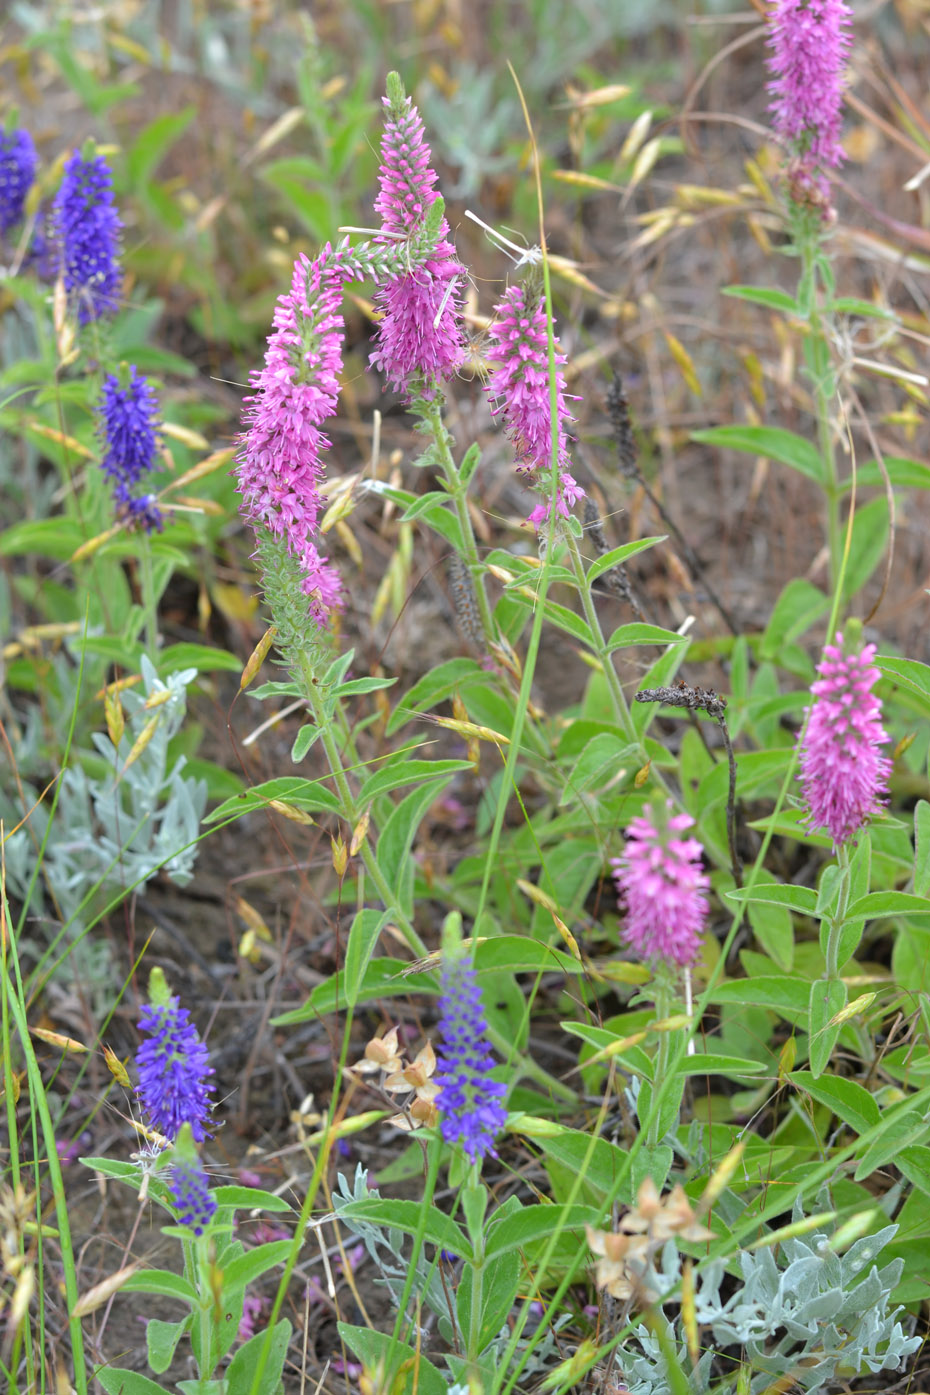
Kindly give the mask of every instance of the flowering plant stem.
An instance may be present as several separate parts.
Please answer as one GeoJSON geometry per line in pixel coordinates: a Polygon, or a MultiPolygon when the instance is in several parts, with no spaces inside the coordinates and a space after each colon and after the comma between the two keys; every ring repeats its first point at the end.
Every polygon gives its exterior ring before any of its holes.
{"type": "Polygon", "coordinates": [[[484,585],[484,573],[479,558],[476,540],[467,501],[467,484],[463,482],[451,452],[449,435],[442,420],[441,411],[442,403],[439,393],[424,405],[423,419],[428,425],[449,493],[452,499],[461,532],[465,562],[472,577],[483,630],[487,644],[496,643],[496,629],[484,585]]]}
{"type": "MultiPolygon", "coordinates": [[[[658,1034],[659,1038],[654,1068],[653,1107],[650,1112],[647,1132],[646,1147],[652,1149],[660,1143],[659,1131],[661,1111],[654,1107],[657,1092],[667,1078],[671,1046],[671,1032],[664,1030],[658,1034]]],[[[664,968],[658,970],[654,982],[654,1003],[657,1021],[664,1022],[670,1014],[670,995],[664,968]]]]}
{"type": "Polygon", "coordinates": [[[840,493],[838,485],[831,419],[831,403],[835,390],[835,382],[830,360],[830,347],[818,298],[818,272],[819,232],[808,214],[798,211],[796,235],[801,258],[801,272],[798,301],[806,311],[809,333],[805,353],[812,381],[819,447],[824,469],[823,485],[827,507],[827,530],[830,566],[829,571],[831,586],[835,585],[839,573],[842,546],[840,522],[840,493]]]}
{"type": "MultiPolygon", "coordinates": [[[[321,740],[342,806],[342,817],[353,828],[359,819],[359,810],[350,786],[333,730],[333,724],[326,711],[318,687],[313,681],[313,666],[309,655],[301,654],[293,669],[293,676],[299,684],[321,734],[321,740]]],[[[420,958],[429,958],[429,950],[398,901],[377,860],[373,847],[378,832],[372,822],[359,850],[366,871],[370,876],[385,908],[389,911],[412,951],[420,958]]],[[[575,1100],[574,1092],[538,1065],[529,1054],[518,1060],[519,1071],[560,1099],[575,1100]]],[[[508,1063],[513,1059],[514,1045],[490,1025],[487,1038],[508,1063]]]]}
{"type": "Polygon", "coordinates": [[[213,1329],[212,1314],[214,1302],[210,1279],[210,1238],[207,1234],[196,1237],[183,1240],[185,1269],[198,1293],[197,1314],[200,1347],[198,1384],[207,1392],[212,1374],[213,1329]]]}
{"type": "Polygon", "coordinates": [[[152,662],[156,663],[158,646],[157,603],[155,594],[154,575],[150,537],[146,534],[140,538],[140,573],[142,600],[147,650],[152,662]]]}
{"type": "Polygon", "coordinates": [[[839,957],[840,943],[849,901],[851,879],[849,855],[847,845],[842,844],[837,851],[837,862],[840,875],[837,898],[837,911],[830,919],[825,955],[827,979],[839,980],[839,957]]]}

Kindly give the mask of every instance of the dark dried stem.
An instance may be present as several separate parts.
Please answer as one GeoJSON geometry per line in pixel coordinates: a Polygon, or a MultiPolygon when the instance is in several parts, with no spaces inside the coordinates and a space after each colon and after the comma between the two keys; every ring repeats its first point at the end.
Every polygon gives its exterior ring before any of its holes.
{"type": "Polygon", "coordinates": [[[737,886],[742,886],[742,864],[738,854],[736,840],[736,761],[726,722],[726,701],[712,690],[689,686],[680,679],[676,686],[642,690],[634,695],[637,702],[658,702],[667,706],[686,709],[691,715],[698,711],[705,711],[720,727],[728,760],[729,776],[726,816],[728,845],[731,859],[731,872],[737,886]]]}

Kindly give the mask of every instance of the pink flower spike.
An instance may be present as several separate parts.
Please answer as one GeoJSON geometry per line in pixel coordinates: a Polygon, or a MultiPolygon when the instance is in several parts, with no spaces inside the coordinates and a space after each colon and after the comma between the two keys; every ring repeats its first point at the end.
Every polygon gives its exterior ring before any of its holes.
{"type": "Polygon", "coordinates": [[[800,752],[800,779],[809,813],[807,823],[808,829],[826,828],[832,839],[835,850],[852,840],[869,819],[887,802],[892,760],[879,754],[879,748],[890,739],[882,724],[881,700],[870,690],[881,674],[872,662],[877,648],[873,643],[865,646],[860,653],[843,653],[843,635],[837,634],[835,643],[826,645],[811,691],[814,699],[800,752]]]}
{"type": "Polygon", "coordinates": [[[621,910],[627,911],[623,935],[627,944],[645,959],[660,959],[679,966],[691,966],[698,956],[709,906],[706,890],[710,880],[701,870],[701,846],[697,840],[678,836],[695,823],[687,813],[671,814],[672,804],[656,802],[631,822],[625,831],[627,841],[622,856],[611,859],[621,910]]]}
{"type": "MultiPolygon", "coordinates": [[[[438,244],[431,258],[379,289],[375,299],[381,314],[370,364],[382,370],[394,389],[429,399],[435,395],[438,383],[451,378],[465,356],[461,315],[465,273],[448,238],[449,227],[445,218],[441,219],[438,244]]],[[[437,179],[419,112],[389,78],[390,97],[382,99],[388,111],[381,147],[380,190],[375,206],[382,220],[382,242],[410,236],[422,223],[438,196],[434,188],[437,179]]]]}
{"type": "Polygon", "coordinates": [[[320,453],[331,444],[319,426],[336,412],[344,325],[341,312],[342,282],[349,273],[327,246],[311,264],[305,256],[295,262],[291,289],[278,300],[263,369],[252,376],[253,395],[245,400],[246,428],[238,461],[238,485],[244,517],[255,527],[281,539],[304,571],[302,586],[316,622],[324,624],[329,610],[342,602],[338,574],[320,554],[314,541],[321,506],[319,483],[325,473],[320,453]]]}
{"type": "Polygon", "coordinates": [[[845,156],[840,141],[843,74],[851,41],[851,8],[841,0],[774,0],[769,13],[769,67],[773,79],[768,83],[775,130],[793,152],[792,181],[799,190],[815,190],[825,199],[829,188],[822,170],[839,166],[845,156]]]}
{"type": "MultiPolygon", "coordinates": [[[[485,356],[493,370],[486,387],[495,413],[503,414],[506,431],[518,455],[517,468],[550,475],[552,462],[552,436],[547,323],[543,300],[532,295],[525,284],[510,286],[497,306],[489,334],[491,345],[485,356]]],[[[560,474],[555,508],[565,518],[571,506],[586,493],[569,474],[565,424],[572,420],[566,404],[564,375],[557,366],[557,448],[560,474]]],[[[537,527],[551,516],[552,500],[535,508],[528,521],[537,527]]],[[[564,365],[565,355],[560,352],[556,341],[555,364],[564,365]]]]}

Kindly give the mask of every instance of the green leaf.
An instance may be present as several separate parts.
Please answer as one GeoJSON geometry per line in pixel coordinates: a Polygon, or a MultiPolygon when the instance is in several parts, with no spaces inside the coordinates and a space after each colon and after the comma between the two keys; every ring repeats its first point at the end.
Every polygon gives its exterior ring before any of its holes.
{"type": "Polygon", "coordinates": [[[228,1185],[215,1188],[214,1193],[219,1207],[238,1209],[258,1209],[270,1212],[283,1213],[292,1213],[292,1208],[286,1199],[260,1189],[237,1185],[228,1185]]]}
{"type": "Polygon", "coordinates": [[[477,975],[521,972],[534,973],[560,972],[576,976],[585,972],[583,965],[573,957],[541,942],[517,935],[496,935],[485,939],[476,946],[474,952],[474,968],[477,975]]]}
{"type": "MultiPolygon", "coordinates": [[[[885,467],[891,486],[901,488],[930,488],[930,467],[927,463],[902,457],[883,457],[885,467]]],[[[885,487],[885,480],[877,460],[871,460],[858,468],[854,477],[850,475],[840,487],[844,490],[850,490],[855,479],[857,487],[885,487]]]]}
{"type": "Polygon", "coordinates": [[[739,1004],[747,1006],[769,1008],[785,1016],[788,1021],[806,1020],[809,1012],[809,984],[795,977],[763,976],[718,983],[712,991],[710,1001],[720,1004],[739,1004]]]}
{"type": "Polygon", "coordinates": [[[196,105],[190,105],[178,112],[171,112],[156,118],[143,128],[130,147],[126,161],[126,168],[129,179],[137,191],[148,181],[163,158],[187,128],[197,113],[196,105]]]}
{"type": "Polygon", "coordinates": [[[919,800],[914,811],[916,850],[913,879],[914,894],[924,897],[930,895],[930,803],[924,800],[919,800]]]}
{"type": "Polygon", "coordinates": [[[755,938],[765,953],[786,973],[792,970],[794,959],[794,925],[791,912],[783,906],[750,900],[748,904],[748,917],[755,938]]]}
{"type": "MultiPolygon", "coordinates": [[[[424,973],[410,973],[408,962],[391,959],[372,959],[356,992],[356,1005],[381,998],[419,993],[438,995],[438,978],[424,973]]],[[[313,989],[307,1002],[300,1007],[271,1019],[274,1026],[293,1025],[342,1010],[346,1007],[346,989],[344,973],[338,973],[331,976],[313,989]]]]}
{"type": "Polygon", "coordinates": [[[137,1292],[155,1294],[175,1299],[188,1304],[196,1305],[199,1301],[197,1292],[193,1285],[184,1277],[161,1269],[149,1269],[138,1271],[129,1277],[121,1287],[121,1292],[137,1292]]]}
{"type": "Polygon", "coordinates": [[[881,1122],[879,1108],[870,1092],[857,1082],[848,1078],[823,1074],[817,1079],[811,1071],[798,1070],[791,1073],[790,1080],[798,1089],[811,1095],[814,1099],[830,1108],[837,1118],[861,1135],[881,1122]]]}
{"type": "Polygon", "coordinates": [[[191,1316],[177,1322],[169,1322],[150,1317],[146,1324],[145,1331],[149,1366],[155,1374],[163,1374],[171,1365],[178,1342],[190,1325],[191,1316]]]}
{"type": "Polygon", "coordinates": [[[76,521],[60,517],[37,520],[23,520],[0,533],[0,556],[14,556],[34,554],[60,561],[67,561],[87,537],[76,521]]]}
{"type": "Polygon", "coordinates": [[[896,1166],[911,1183],[925,1193],[930,1195],[930,1148],[920,1145],[913,1145],[902,1149],[895,1155],[894,1161],[896,1166]]]}
{"type": "MultiPolygon", "coordinates": [[[[441,760],[435,761],[415,759],[409,759],[398,763],[388,765],[368,777],[363,783],[358,796],[358,802],[363,805],[370,803],[378,796],[394,789],[452,776],[459,772],[473,769],[469,760],[441,760]]],[[[431,793],[434,799],[437,793],[431,789],[431,793]]]]}
{"type": "Polygon", "coordinates": [[[374,691],[385,689],[394,685],[397,681],[396,677],[377,677],[370,676],[346,681],[338,686],[333,693],[333,697],[344,697],[365,694],[374,691]]]}
{"type": "Polygon", "coordinates": [[[823,979],[813,982],[810,987],[809,1052],[811,1072],[815,1079],[820,1077],[830,1061],[842,1024],[831,1024],[833,1019],[848,1003],[846,984],[836,979],[823,979]]]}
{"type": "Polygon", "coordinates": [[[486,1260],[490,1261],[512,1250],[521,1250],[531,1243],[571,1229],[582,1230],[586,1223],[596,1225],[600,1219],[598,1211],[593,1207],[549,1205],[528,1205],[496,1222],[492,1219],[486,1230],[486,1260]]]}
{"type": "Polygon", "coordinates": [[[322,729],[308,722],[300,728],[294,741],[291,752],[291,763],[299,763],[306,755],[322,734],[322,729]]]}
{"type": "Polygon", "coordinates": [[[668,645],[679,645],[688,643],[687,637],[660,627],[640,622],[633,622],[621,626],[614,630],[607,642],[607,648],[609,652],[622,648],[640,645],[658,645],[664,648],[668,645]]]}
{"type": "Polygon", "coordinates": [[[813,917],[818,917],[817,892],[812,888],[796,885],[761,881],[749,887],[731,889],[725,893],[727,899],[740,903],[747,902],[758,902],[783,907],[795,913],[813,917]]]}
{"type": "Polygon", "coordinates": [[[481,449],[476,441],[467,450],[461,462],[458,472],[460,481],[463,486],[468,484],[481,459],[481,449]]]}
{"type": "Polygon", "coordinates": [[[606,572],[623,563],[632,557],[667,540],[667,534],[640,539],[612,549],[592,563],[588,569],[586,576],[589,587],[598,578],[606,572]]]}
{"type": "Polygon", "coordinates": [[[102,1366],[95,1370],[94,1375],[108,1395],[171,1395],[165,1388],[144,1375],[126,1369],[102,1366]]]}
{"type": "Polygon", "coordinates": [[[409,916],[413,910],[413,865],[410,854],[414,838],[426,812],[452,778],[451,773],[438,780],[431,780],[417,787],[396,806],[384,824],[377,845],[376,856],[378,865],[388,885],[395,891],[400,908],[409,916]]]}
{"type": "MultiPolygon", "coordinates": [[[[339,1215],[348,1220],[357,1220],[396,1229],[413,1236],[419,1234],[423,1226],[424,1208],[423,1203],[393,1198],[369,1198],[350,1202],[340,1209],[339,1215]]],[[[473,1257],[472,1247],[465,1233],[452,1218],[430,1205],[425,1208],[425,1226],[422,1233],[424,1240],[440,1249],[445,1249],[470,1261],[473,1257]]]]}
{"type": "MultiPolygon", "coordinates": [[[[259,1364],[263,1357],[268,1334],[265,1330],[258,1332],[236,1351],[225,1374],[225,1395],[250,1395],[255,1387],[259,1364]]],[[[291,1323],[283,1318],[276,1325],[271,1334],[270,1349],[263,1371],[259,1388],[263,1395],[276,1395],[281,1388],[282,1375],[291,1335],[291,1323]]]]}
{"type": "Polygon", "coordinates": [[[224,1292],[227,1296],[253,1282],[277,1265],[285,1263],[292,1248],[290,1240],[279,1240],[264,1243],[246,1252],[224,1266],[223,1273],[223,1284],[224,1292]]]}
{"type": "Polygon", "coordinates": [[[916,1108],[906,1107],[882,1121],[882,1133],[865,1152],[854,1174],[855,1181],[861,1181],[871,1176],[873,1172],[891,1162],[895,1162],[900,1152],[922,1142],[930,1129],[930,1122],[922,1111],[916,1108]]]}
{"type": "Polygon", "coordinates": [[[173,672],[189,668],[195,668],[201,673],[215,671],[239,672],[243,666],[241,658],[221,648],[186,642],[169,646],[157,655],[156,668],[159,676],[168,676],[173,672]]]}
{"type": "Polygon", "coordinates": [[[386,735],[390,736],[417,713],[428,710],[457,693],[467,682],[476,682],[485,686],[491,685],[493,680],[474,660],[467,658],[456,658],[439,665],[414,684],[393,711],[387,725],[386,735]]]}
{"type": "Polygon", "coordinates": [[[628,1156],[625,1150],[605,1137],[594,1136],[588,1131],[571,1129],[549,1120],[537,1120],[532,1116],[513,1114],[508,1118],[507,1131],[526,1139],[541,1150],[543,1157],[562,1166],[573,1176],[583,1172],[585,1188],[592,1189],[591,1200],[602,1199],[610,1193],[622,1202],[632,1200],[632,1192],[625,1188],[618,1196],[614,1186],[621,1170],[625,1168],[628,1156]]]}
{"type": "Polygon", "coordinates": [[[676,1068],[681,1075],[718,1075],[726,1077],[739,1077],[761,1074],[772,1069],[761,1062],[722,1054],[698,1052],[691,1056],[686,1056],[678,1063],[676,1068]]]}
{"type": "Polygon", "coordinates": [[[782,428],[748,425],[728,425],[694,432],[691,439],[697,442],[773,459],[789,466],[809,478],[822,484],[824,480],[824,467],[819,451],[808,439],[782,428]]]}
{"type": "Polygon", "coordinates": [[[760,643],[760,656],[765,659],[778,660],[784,646],[792,643],[812,627],[829,608],[831,599],[818,588],[803,578],[793,578],[782,590],[760,643]]]}
{"type": "MultiPolygon", "coordinates": [[[[478,1329],[477,1348],[482,1351],[500,1332],[510,1314],[521,1281],[522,1267],[519,1257],[514,1253],[497,1256],[493,1265],[487,1265],[482,1269],[480,1325],[478,1329]]],[[[466,1265],[456,1295],[456,1312],[460,1332],[470,1333],[475,1270],[473,1266],[466,1265]]]]}
{"type": "Polygon", "coordinates": [[[842,591],[847,602],[856,596],[866,584],[881,561],[888,545],[889,527],[888,503],[884,495],[857,508],[853,522],[852,537],[848,564],[842,591]]]}
{"type": "Polygon", "coordinates": [[[850,905],[844,919],[848,921],[860,919],[873,919],[890,916],[921,916],[930,915],[930,898],[903,892],[892,891],[872,893],[862,897],[850,905]]]}
{"type": "Polygon", "coordinates": [[[924,716],[930,716],[930,667],[918,661],[892,656],[878,655],[875,661],[881,672],[911,698],[917,700],[917,706],[924,716]]]}
{"type": "Polygon", "coordinates": [[[722,288],[722,294],[760,305],[789,314],[800,314],[800,308],[793,296],[779,289],[760,287],[749,285],[735,285],[722,288]]]}
{"type": "Polygon", "coordinates": [[[344,1322],[337,1322],[337,1328],[340,1335],[354,1355],[371,1371],[383,1369],[392,1373],[392,1379],[386,1381],[384,1387],[394,1395],[447,1395],[448,1387],[447,1379],[421,1352],[417,1352],[399,1339],[394,1343],[390,1334],[367,1327],[353,1326],[344,1322]]]}
{"type": "Polygon", "coordinates": [[[259,809],[267,809],[271,801],[283,801],[311,813],[327,812],[340,814],[341,808],[339,800],[322,782],[309,780],[296,776],[286,776],[267,781],[255,786],[244,794],[225,801],[205,817],[204,824],[228,821],[259,809]]]}
{"type": "Polygon", "coordinates": [[[344,987],[346,1006],[355,1007],[358,992],[364,981],[364,974],[382,929],[391,917],[389,911],[382,911],[377,908],[363,908],[355,915],[346,947],[344,966],[344,987]]]}

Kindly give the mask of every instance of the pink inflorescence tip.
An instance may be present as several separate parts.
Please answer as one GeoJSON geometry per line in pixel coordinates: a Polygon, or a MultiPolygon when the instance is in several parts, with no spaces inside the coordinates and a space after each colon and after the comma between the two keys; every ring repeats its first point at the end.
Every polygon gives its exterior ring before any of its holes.
{"type": "MultiPolygon", "coordinates": [[[[490,344],[486,357],[493,370],[486,387],[494,410],[503,414],[507,433],[518,455],[517,468],[549,476],[552,462],[552,437],[547,324],[544,303],[523,285],[510,286],[498,304],[489,332],[490,344]]],[[[556,506],[561,516],[568,517],[569,507],[585,494],[569,472],[565,424],[572,420],[566,405],[564,374],[557,367],[557,444],[559,476],[556,506]]],[[[551,500],[534,509],[528,520],[537,527],[551,515],[551,500]]],[[[556,342],[556,365],[566,362],[556,342]]]]}
{"type": "Polygon", "coordinates": [[[302,588],[309,601],[311,614],[321,626],[332,608],[341,604],[341,585],[337,572],[318,550],[315,540],[321,506],[319,483],[325,472],[320,453],[331,444],[319,426],[336,412],[344,323],[341,311],[342,286],[346,273],[328,245],[312,263],[304,255],[295,263],[291,289],[278,300],[263,368],[251,378],[254,394],[246,400],[245,419],[247,426],[238,460],[238,484],[244,517],[254,526],[284,541],[288,551],[298,559],[303,573],[302,588]]]}
{"type": "Polygon", "coordinates": [[[672,804],[647,806],[642,816],[634,818],[625,831],[627,841],[622,856],[611,860],[621,909],[626,911],[624,935],[627,944],[644,958],[664,960],[679,966],[692,965],[698,956],[709,905],[706,890],[710,880],[701,870],[701,846],[696,839],[679,836],[695,822],[687,813],[671,814],[672,804]]]}
{"type": "MultiPolygon", "coordinates": [[[[395,390],[434,397],[438,383],[449,379],[461,363],[464,353],[461,308],[465,273],[448,238],[448,222],[441,219],[439,241],[431,257],[380,288],[375,299],[381,314],[371,364],[382,370],[395,390]]],[[[418,111],[407,96],[399,110],[388,97],[383,99],[388,111],[381,147],[380,190],[375,206],[382,220],[382,242],[410,236],[421,224],[438,196],[434,188],[437,176],[430,166],[431,155],[418,111]]]]}
{"type": "Polygon", "coordinates": [[[826,645],[811,691],[815,699],[800,750],[800,777],[805,801],[809,809],[808,828],[826,828],[836,849],[851,841],[872,815],[887,802],[892,760],[879,754],[879,748],[890,739],[882,724],[881,700],[870,690],[881,674],[872,661],[877,650],[874,644],[866,645],[860,653],[843,653],[843,635],[837,634],[835,643],[826,645]]]}
{"type": "Polygon", "coordinates": [[[841,0],[776,0],[770,9],[769,66],[773,78],[768,85],[776,133],[787,143],[795,156],[791,171],[792,182],[799,192],[806,190],[826,196],[829,187],[822,170],[839,166],[844,157],[840,136],[843,74],[851,41],[851,8],[841,0]]]}

